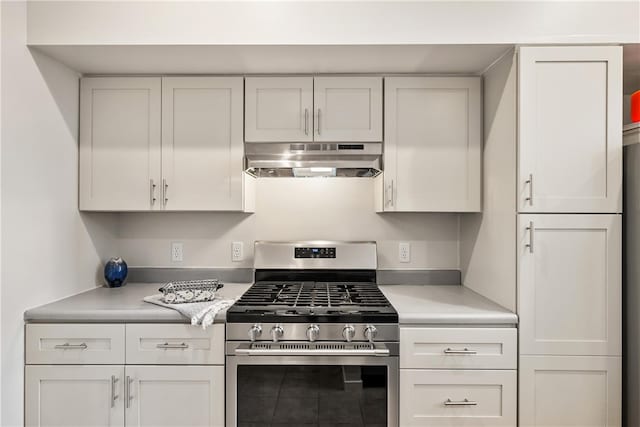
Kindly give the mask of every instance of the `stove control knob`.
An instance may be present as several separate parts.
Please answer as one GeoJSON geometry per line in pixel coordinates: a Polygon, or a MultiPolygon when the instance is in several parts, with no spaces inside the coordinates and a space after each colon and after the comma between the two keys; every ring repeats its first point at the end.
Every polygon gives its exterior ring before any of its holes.
{"type": "Polygon", "coordinates": [[[273,342],[278,342],[280,338],[282,338],[284,332],[283,327],[279,325],[274,325],[271,330],[271,334],[273,342]]]}
{"type": "Polygon", "coordinates": [[[373,343],[375,338],[377,334],[377,329],[375,326],[371,325],[367,325],[365,328],[364,333],[366,339],[371,343],[373,343]]]}
{"type": "Polygon", "coordinates": [[[314,324],[311,324],[307,329],[306,334],[309,341],[312,342],[316,341],[318,338],[320,329],[318,325],[314,324]]]}
{"type": "Polygon", "coordinates": [[[345,325],[345,326],[342,331],[343,338],[348,342],[352,341],[355,335],[355,330],[354,326],[350,325],[345,325]]]}
{"type": "Polygon", "coordinates": [[[253,342],[257,340],[260,336],[262,332],[262,328],[260,324],[254,324],[249,330],[248,334],[251,341],[253,342]]]}

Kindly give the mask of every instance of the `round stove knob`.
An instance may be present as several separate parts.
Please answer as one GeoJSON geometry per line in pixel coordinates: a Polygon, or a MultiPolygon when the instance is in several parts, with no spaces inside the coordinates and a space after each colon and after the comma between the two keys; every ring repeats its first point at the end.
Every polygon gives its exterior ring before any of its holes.
{"type": "Polygon", "coordinates": [[[345,326],[342,331],[342,335],[344,339],[348,342],[352,341],[355,335],[355,330],[354,326],[350,325],[345,325],[345,326]]]}
{"type": "Polygon", "coordinates": [[[366,339],[371,343],[373,343],[375,338],[377,334],[377,329],[375,326],[371,325],[367,325],[365,328],[364,333],[366,339]]]}
{"type": "Polygon", "coordinates": [[[311,324],[307,329],[306,334],[309,341],[312,342],[316,341],[318,338],[320,329],[318,325],[314,324],[311,324]]]}
{"type": "Polygon", "coordinates": [[[279,325],[274,325],[271,330],[271,334],[273,342],[278,342],[280,338],[282,338],[284,332],[283,327],[279,325]]]}
{"type": "Polygon", "coordinates": [[[260,336],[262,332],[262,328],[260,324],[255,324],[249,329],[248,334],[250,339],[253,343],[260,336]]]}

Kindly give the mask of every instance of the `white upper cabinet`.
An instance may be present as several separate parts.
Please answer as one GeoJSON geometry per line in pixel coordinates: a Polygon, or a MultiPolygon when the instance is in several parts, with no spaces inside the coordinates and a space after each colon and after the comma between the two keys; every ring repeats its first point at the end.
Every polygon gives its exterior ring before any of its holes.
{"type": "Polygon", "coordinates": [[[160,180],[161,137],[160,132],[161,78],[115,77],[111,78],[85,78],[81,80],[80,137],[80,162],[79,185],[81,210],[124,211],[134,211],[159,209],[159,203],[154,201],[153,188],[160,180]]]}
{"type": "Polygon", "coordinates": [[[248,77],[245,81],[245,140],[249,142],[371,142],[382,141],[382,77],[353,76],[347,77],[341,76],[309,77],[248,77]]]}
{"type": "Polygon", "coordinates": [[[314,140],[326,142],[358,141],[363,142],[377,142],[382,141],[382,77],[314,77],[314,140]]]}
{"type": "Polygon", "coordinates": [[[391,77],[385,79],[385,112],[384,189],[378,209],[386,211],[424,212],[428,211],[449,212],[475,212],[481,210],[481,80],[477,77],[391,77]]]}
{"type": "Polygon", "coordinates": [[[245,140],[249,142],[304,142],[313,140],[313,77],[248,77],[245,81],[245,140]]]}
{"type": "Polygon", "coordinates": [[[80,209],[90,211],[252,211],[253,179],[243,173],[243,77],[180,77],[160,78],[114,77],[110,78],[84,78],[81,82],[80,159],[80,209]]]}
{"type": "Polygon", "coordinates": [[[518,206],[520,212],[599,213],[621,212],[622,152],[622,48],[610,46],[586,47],[521,47],[519,54],[519,197],[518,206]]]}
{"type": "Polygon", "coordinates": [[[518,304],[521,354],[536,355],[619,356],[621,352],[621,270],[622,266],[621,249],[621,215],[536,215],[519,215],[518,234],[519,277],[518,304]]]}
{"type": "Polygon", "coordinates": [[[166,77],[162,82],[162,183],[158,183],[160,202],[166,210],[243,210],[243,142],[242,135],[243,77],[166,77]]]}

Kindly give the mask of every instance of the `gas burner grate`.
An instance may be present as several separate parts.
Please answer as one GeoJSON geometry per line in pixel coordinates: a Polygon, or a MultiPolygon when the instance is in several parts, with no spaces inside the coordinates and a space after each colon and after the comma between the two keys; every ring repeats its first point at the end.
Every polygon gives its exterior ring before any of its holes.
{"type": "Polygon", "coordinates": [[[348,311],[349,308],[386,307],[391,305],[375,283],[363,282],[257,282],[244,294],[236,304],[243,306],[262,306],[267,305],[274,306],[315,308],[335,308],[341,311],[348,311]]]}

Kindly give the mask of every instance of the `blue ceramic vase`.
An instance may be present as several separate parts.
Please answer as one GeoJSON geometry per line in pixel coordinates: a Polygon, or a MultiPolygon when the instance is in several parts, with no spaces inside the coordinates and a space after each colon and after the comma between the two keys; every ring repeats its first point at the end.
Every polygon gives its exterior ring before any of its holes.
{"type": "Polygon", "coordinates": [[[122,258],[118,257],[112,257],[105,265],[104,272],[104,276],[106,284],[110,287],[120,287],[125,285],[127,277],[128,271],[128,267],[126,263],[122,258]]]}

